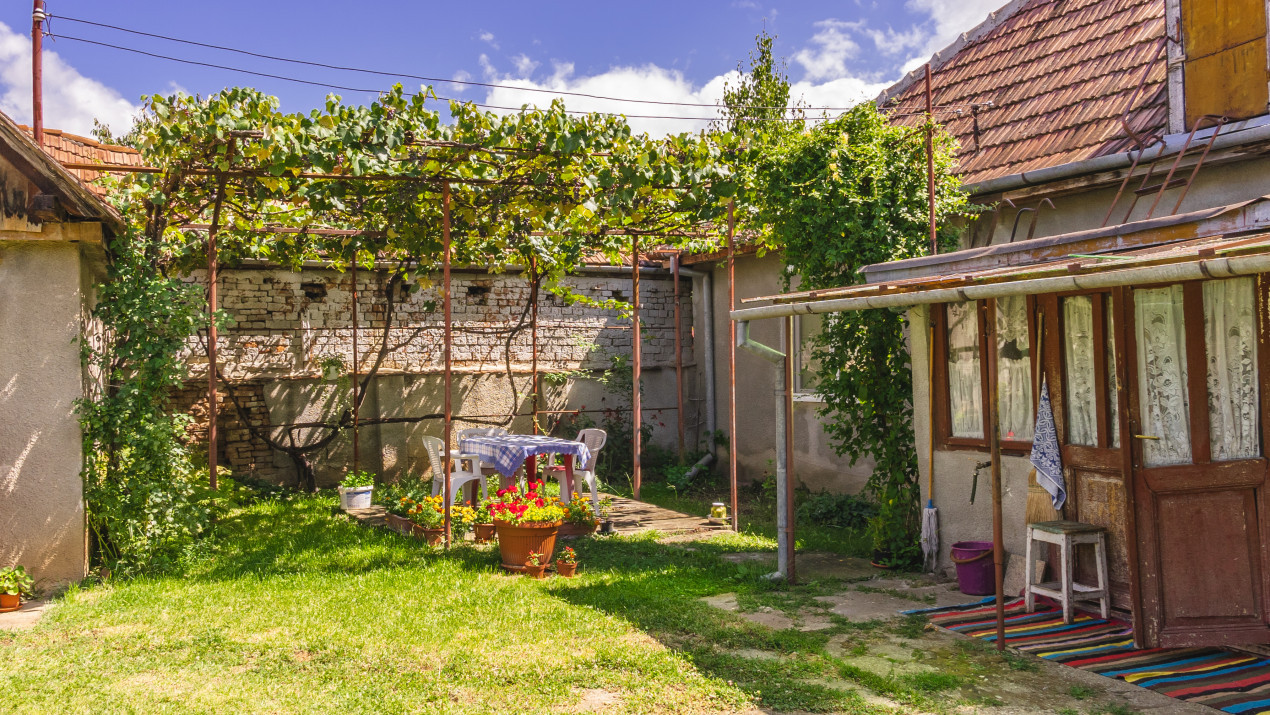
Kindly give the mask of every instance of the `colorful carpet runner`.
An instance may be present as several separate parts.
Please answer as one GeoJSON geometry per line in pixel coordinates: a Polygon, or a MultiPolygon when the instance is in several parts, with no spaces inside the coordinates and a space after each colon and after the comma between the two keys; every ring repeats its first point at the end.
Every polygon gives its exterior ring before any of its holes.
{"type": "MultiPolygon", "coordinates": [[[[1022,598],[1007,602],[1005,612],[1006,645],[1049,660],[1114,678],[1182,700],[1241,715],[1270,712],[1270,659],[1221,648],[1139,649],[1133,647],[1132,626],[1121,621],[1101,619],[1078,611],[1071,624],[1064,624],[1060,608],[1039,603],[1036,612],[1026,614],[1022,598]]],[[[950,608],[927,609],[913,612],[927,615],[932,623],[957,632],[990,641],[996,641],[996,618],[993,598],[950,608]]]]}

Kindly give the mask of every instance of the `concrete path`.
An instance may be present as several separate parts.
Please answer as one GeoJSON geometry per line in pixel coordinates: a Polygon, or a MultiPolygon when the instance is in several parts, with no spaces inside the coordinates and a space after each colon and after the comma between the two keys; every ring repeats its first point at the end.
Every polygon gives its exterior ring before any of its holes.
{"type": "Polygon", "coordinates": [[[24,601],[19,609],[11,612],[0,613],[0,631],[7,630],[26,630],[35,626],[43,615],[50,605],[48,601],[42,600],[24,601]]]}

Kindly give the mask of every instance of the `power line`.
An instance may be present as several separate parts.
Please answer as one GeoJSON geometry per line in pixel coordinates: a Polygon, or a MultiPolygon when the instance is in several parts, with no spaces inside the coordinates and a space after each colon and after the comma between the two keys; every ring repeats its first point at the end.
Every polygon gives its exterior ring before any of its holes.
{"type": "MultiPolygon", "coordinates": [[[[180,63],[241,73],[259,77],[269,78],[342,91],[381,94],[385,91],[381,88],[355,87],[299,78],[184,58],[170,56],[130,47],[62,34],[54,35],[50,33],[51,37],[83,43],[180,63]]],[[[631,119],[654,119],[696,121],[726,121],[727,117],[690,117],[674,115],[638,115],[621,113],[563,109],[567,113],[581,115],[596,114],[610,116],[619,116],[631,119]]],[[[523,111],[524,107],[514,107],[488,104],[446,97],[436,96],[440,101],[453,101],[486,109],[514,112],[523,111]]],[[[817,121],[822,117],[747,117],[746,121],[780,121],[784,122],[817,121]]]]}
{"type": "MultiPolygon", "coordinates": [[[[447,83],[459,85],[568,96],[601,100],[667,106],[702,107],[716,108],[722,105],[713,104],[614,97],[580,92],[518,86],[495,83],[432,77],[402,72],[392,72],[349,66],[336,65],[282,56],[271,55],[238,48],[163,35],[79,18],[57,15],[56,19],[99,27],[140,36],[233,53],[273,61],[284,62],[340,71],[354,72],[386,77],[412,79],[430,83],[447,83]]],[[[753,110],[847,111],[852,107],[749,107],[753,110]]]]}

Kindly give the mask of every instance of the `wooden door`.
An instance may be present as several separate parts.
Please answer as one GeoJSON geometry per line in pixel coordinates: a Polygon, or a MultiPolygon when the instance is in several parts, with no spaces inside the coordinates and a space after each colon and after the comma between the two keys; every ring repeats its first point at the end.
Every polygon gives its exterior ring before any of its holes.
{"type": "MultiPolygon", "coordinates": [[[[1132,523],[1126,464],[1122,441],[1127,405],[1122,387],[1125,373],[1123,339],[1117,337],[1113,292],[1056,295],[1043,301],[1047,324],[1046,365],[1058,367],[1048,371],[1052,401],[1059,430],[1068,499],[1064,510],[1066,518],[1105,527],[1108,531],[1108,566],[1113,608],[1132,611],[1132,523]]],[[[1077,579],[1083,583],[1096,583],[1092,546],[1077,553],[1077,579]]]]}
{"type": "Polygon", "coordinates": [[[1127,292],[1126,318],[1133,323],[1128,336],[1131,451],[1140,581],[1140,641],[1147,646],[1183,646],[1270,642],[1264,536],[1267,532],[1266,462],[1262,434],[1266,404],[1266,317],[1256,306],[1266,304],[1265,284],[1254,277],[1137,288],[1127,292]]]}

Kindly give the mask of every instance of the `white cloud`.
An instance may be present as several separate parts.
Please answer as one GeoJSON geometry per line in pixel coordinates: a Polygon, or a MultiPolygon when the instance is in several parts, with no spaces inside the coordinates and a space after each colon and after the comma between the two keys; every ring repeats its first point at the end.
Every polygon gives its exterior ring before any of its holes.
{"type": "Polygon", "coordinates": [[[499,45],[496,41],[495,35],[491,32],[483,31],[479,35],[480,40],[488,44],[495,49],[499,49],[499,45]]]}
{"type": "Polygon", "coordinates": [[[515,56],[512,59],[513,64],[515,65],[517,74],[522,77],[529,77],[539,65],[540,63],[533,60],[523,53],[515,56]]]}
{"type": "Polygon", "coordinates": [[[816,47],[803,48],[793,56],[794,61],[803,66],[808,80],[828,80],[840,78],[848,74],[847,60],[857,57],[861,46],[850,36],[862,29],[864,25],[863,21],[850,22],[833,19],[817,21],[815,25],[819,30],[810,40],[816,47]]]}
{"type": "Polygon", "coordinates": [[[625,113],[629,115],[654,115],[668,119],[630,118],[629,122],[635,132],[647,132],[651,135],[697,131],[705,128],[710,122],[699,118],[715,118],[719,113],[714,107],[643,104],[523,91],[527,88],[574,92],[611,97],[648,99],[666,102],[680,102],[696,104],[712,104],[721,99],[725,79],[735,79],[735,72],[715,77],[701,87],[695,86],[678,70],[664,68],[651,64],[641,66],[615,67],[597,75],[577,77],[573,63],[555,63],[550,76],[537,81],[525,75],[517,76],[494,73],[492,79],[506,86],[489,90],[483,103],[499,106],[518,107],[524,104],[547,106],[556,96],[563,99],[570,110],[625,113]]]}
{"type": "Polygon", "coordinates": [[[990,13],[998,9],[1005,4],[1005,0],[907,0],[905,6],[910,11],[929,15],[927,35],[925,41],[915,46],[918,52],[902,68],[906,72],[923,64],[931,55],[952,43],[959,35],[972,29],[987,19],[990,13]]]}
{"type": "Polygon", "coordinates": [[[910,52],[923,47],[929,40],[931,34],[920,26],[912,26],[906,31],[897,31],[889,27],[884,30],[868,29],[864,31],[872,41],[874,45],[883,55],[890,56],[903,55],[907,57],[910,52]]]}
{"type": "MultiPolygon", "coordinates": [[[[116,135],[126,133],[140,109],[111,87],[83,75],[46,47],[43,57],[43,93],[45,126],[83,135],[91,133],[94,118],[109,126],[116,135]]],[[[0,22],[0,110],[21,123],[30,123],[32,102],[31,57],[31,41],[0,22]]]]}

